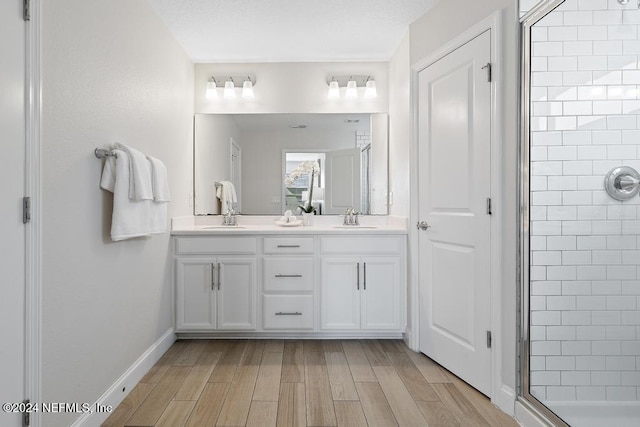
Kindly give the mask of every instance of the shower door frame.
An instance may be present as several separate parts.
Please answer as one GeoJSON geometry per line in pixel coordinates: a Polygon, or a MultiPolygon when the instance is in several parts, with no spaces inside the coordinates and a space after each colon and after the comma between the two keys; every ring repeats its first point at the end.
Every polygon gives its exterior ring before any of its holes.
{"type": "Polygon", "coordinates": [[[520,19],[521,56],[520,123],[521,135],[518,153],[519,163],[519,198],[520,202],[518,220],[519,239],[518,246],[519,253],[517,257],[519,274],[518,299],[518,317],[519,342],[518,347],[519,371],[517,389],[518,401],[524,406],[535,413],[547,422],[555,426],[570,426],[549,409],[542,401],[530,394],[530,308],[529,304],[530,290],[530,249],[529,245],[530,237],[530,160],[529,156],[530,148],[530,116],[531,52],[531,27],[566,0],[542,0],[520,19]]]}

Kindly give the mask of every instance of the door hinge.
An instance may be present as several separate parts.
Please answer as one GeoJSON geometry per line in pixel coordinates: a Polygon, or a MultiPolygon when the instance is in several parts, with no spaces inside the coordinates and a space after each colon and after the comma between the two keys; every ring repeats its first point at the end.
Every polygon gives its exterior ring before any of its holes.
{"type": "Polygon", "coordinates": [[[23,0],[23,20],[28,22],[29,20],[30,22],[30,0],[23,0]]]}
{"type": "Polygon", "coordinates": [[[29,411],[30,405],[30,399],[25,399],[22,403],[24,404],[25,410],[22,415],[22,421],[23,427],[28,427],[30,424],[30,409],[29,411]]]}
{"type": "Polygon", "coordinates": [[[491,198],[487,198],[486,201],[486,213],[489,215],[493,214],[492,213],[492,200],[491,198]]]}
{"type": "Polygon", "coordinates": [[[486,333],[487,337],[487,348],[492,348],[492,336],[491,331],[487,331],[486,333]]]}
{"type": "Polygon", "coordinates": [[[30,197],[23,197],[23,223],[25,224],[31,221],[31,202],[30,197]]]}
{"type": "Polygon", "coordinates": [[[487,82],[492,82],[492,64],[489,62],[484,66],[480,69],[487,69],[487,82]]]}

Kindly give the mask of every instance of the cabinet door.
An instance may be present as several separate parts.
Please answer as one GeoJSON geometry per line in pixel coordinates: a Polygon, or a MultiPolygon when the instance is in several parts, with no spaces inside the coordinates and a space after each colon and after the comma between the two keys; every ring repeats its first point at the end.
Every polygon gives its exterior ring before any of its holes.
{"type": "Polygon", "coordinates": [[[176,258],[176,330],[212,330],[216,328],[216,293],[213,289],[215,275],[213,258],[176,258]]]}
{"type": "Polygon", "coordinates": [[[361,282],[362,329],[400,329],[400,260],[395,257],[384,258],[368,257],[361,260],[362,275],[361,282]]]}
{"type": "Polygon", "coordinates": [[[231,329],[255,329],[256,295],[256,258],[241,258],[229,257],[227,258],[218,258],[219,274],[217,298],[218,319],[218,330],[231,329]]]}
{"type": "Polygon", "coordinates": [[[360,303],[358,258],[331,257],[322,259],[321,276],[321,299],[320,303],[321,309],[321,329],[360,329],[360,303]]]}

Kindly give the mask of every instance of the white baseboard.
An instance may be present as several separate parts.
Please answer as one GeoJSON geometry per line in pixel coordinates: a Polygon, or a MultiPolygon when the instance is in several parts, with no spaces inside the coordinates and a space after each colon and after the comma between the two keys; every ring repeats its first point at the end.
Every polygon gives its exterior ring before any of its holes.
{"type": "Polygon", "coordinates": [[[492,403],[502,410],[504,412],[511,416],[514,416],[515,410],[515,406],[516,396],[514,390],[510,387],[506,385],[502,384],[499,388],[495,396],[492,397],[492,403]]]}
{"type": "MultiPolygon", "coordinates": [[[[112,406],[113,410],[118,406],[141,379],[170,347],[176,340],[176,336],[173,331],[173,329],[169,329],[135,361],[133,365],[127,369],[125,373],[119,378],[94,402],[92,408],[112,406]]],[[[112,412],[94,412],[84,414],[73,423],[71,427],[96,426],[104,422],[112,412]]]]}

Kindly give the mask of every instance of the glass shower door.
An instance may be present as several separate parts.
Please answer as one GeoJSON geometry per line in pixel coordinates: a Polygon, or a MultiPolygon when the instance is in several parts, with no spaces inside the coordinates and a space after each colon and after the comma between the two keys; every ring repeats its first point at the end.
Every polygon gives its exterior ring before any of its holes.
{"type": "Polygon", "coordinates": [[[564,422],[572,426],[640,426],[640,198],[637,193],[640,165],[640,12],[637,0],[562,0],[542,2],[523,15],[523,103],[522,107],[523,145],[521,152],[522,180],[522,272],[522,355],[521,395],[556,423],[564,422]]]}

